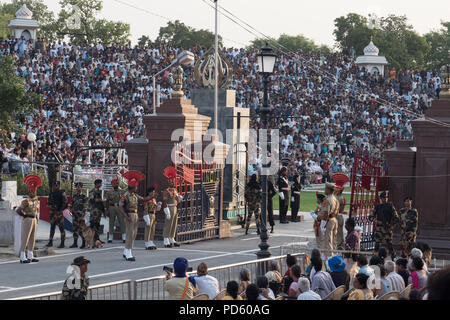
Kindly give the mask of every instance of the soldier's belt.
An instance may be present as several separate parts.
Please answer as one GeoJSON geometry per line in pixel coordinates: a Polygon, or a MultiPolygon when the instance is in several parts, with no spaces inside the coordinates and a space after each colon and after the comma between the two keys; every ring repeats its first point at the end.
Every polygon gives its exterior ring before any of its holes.
{"type": "Polygon", "coordinates": [[[287,188],[281,188],[281,190],[285,191],[289,191],[291,189],[287,188]]]}
{"type": "Polygon", "coordinates": [[[296,194],[301,194],[301,192],[297,191],[292,192],[296,194]]]}
{"type": "Polygon", "coordinates": [[[34,215],[25,215],[24,218],[36,218],[36,216],[34,215]]]}
{"type": "Polygon", "coordinates": [[[133,210],[131,211],[127,211],[127,213],[137,213],[137,210],[133,210]]]}

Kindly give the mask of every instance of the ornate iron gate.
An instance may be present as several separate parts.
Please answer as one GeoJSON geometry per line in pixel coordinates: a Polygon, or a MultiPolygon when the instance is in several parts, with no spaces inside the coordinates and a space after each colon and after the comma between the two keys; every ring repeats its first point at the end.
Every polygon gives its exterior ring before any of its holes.
{"type": "Polygon", "coordinates": [[[207,164],[202,161],[202,152],[192,152],[190,147],[182,144],[176,144],[174,149],[176,160],[174,164],[177,171],[176,186],[179,194],[183,195],[183,199],[178,206],[178,223],[176,241],[182,243],[214,238],[219,237],[220,223],[223,197],[222,192],[223,166],[215,164],[207,164]]]}
{"type": "Polygon", "coordinates": [[[352,186],[350,210],[349,215],[355,218],[357,226],[361,227],[361,251],[372,251],[375,247],[374,233],[375,223],[369,220],[369,216],[372,212],[375,205],[379,203],[379,199],[378,195],[379,191],[386,190],[387,185],[384,177],[385,173],[382,167],[381,159],[369,156],[362,150],[357,150],[355,155],[352,176],[352,186]]]}

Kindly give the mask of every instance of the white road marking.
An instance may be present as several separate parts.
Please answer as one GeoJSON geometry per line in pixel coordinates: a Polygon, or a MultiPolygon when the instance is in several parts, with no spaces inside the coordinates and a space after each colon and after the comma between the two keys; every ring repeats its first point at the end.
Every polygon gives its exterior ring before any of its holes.
{"type": "MultiPolygon", "coordinates": [[[[94,278],[98,278],[113,275],[131,272],[149,269],[170,265],[174,262],[172,261],[161,264],[155,265],[128,269],[105,273],[93,275],[89,275],[89,278],[93,279],[94,278]]],[[[251,249],[242,251],[216,255],[193,259],[188,259],[189,262],[199,261],[203,261],[211,259],[220,258],[225,256],[236,255],[240,255],[251,252],[258,251],[258,249],[251,249]]],[[[11,292],[16,291],[46,286],[64,283],[65,280],[56,281],[47,283],[44,283],[27,286],[15,288],[8,289],[0,292],[1,293],[11,292]]],[[[275,246],[270,248],[272,249],[280,248],[280,246],[275,246]]]]}
{"type": "MultiPolygon", "coordinates": [[[[310,240],[309,237],[296,235],[292,234],[281,234],[277,233],[279,234],[272,234],[269,236],[269,240],[272,237],[287,237],[304,238],[310,240]]],[[[241,241],[246,241],[251,240],[260,239],[260,237],[253,237],[251,238],[241,239],[241,241]]],[[[312,237],[311,238],[312,240],[312,237]]]]}
{"type": "MultiPolygon", "coordinates": [[[[154,252],[161,251],[176,251],[176,250],[180,251],[191,252],[208,253],[227,254],[231,252],[217,251],[204,250],[192,249],[186,249],[179,247],[181,248],[159,248],[156,250],[154,250],[154,252]]],[[[147,250],[144,248],[134,248],[131,250],[147,250]]],[[[236,253],[234,254],[245,255],[250,255],[252,254],[242,253],[236,253]]]]}

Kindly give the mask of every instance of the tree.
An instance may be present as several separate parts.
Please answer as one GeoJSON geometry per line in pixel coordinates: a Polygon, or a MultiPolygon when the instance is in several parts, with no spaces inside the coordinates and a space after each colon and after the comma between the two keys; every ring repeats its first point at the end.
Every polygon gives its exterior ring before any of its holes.
{"type": "Polygon", "coordinates": [[[28,93],[25,88],[24,80],[16,74],[14,59],[12,56],[4,55],[0,57],[0,129],[9,133],[15,128],[14,119],[21,117],[30,113],[36,108],[44,102],[42,96],[32,93],[28,93]]]}
{"type": "Polygon", "coordinates": [[[272,46],[275,51],[290,51],[295,52],[299,51],[306,52],[331,52],[330,48],[324,45],[319,46],[315,44],[313,40],[309,39],[302,35],[293,36],[285,34],[281,34],[278,39],[274,39],[270,41],[265,39],[261,38],[254,39],[249,47],[249,49],[259,50],[262,47],[267,43],[272,46]]]}
{"type": "Polygon", "coordinates": [[[14,18],[14,16],[8,13],[0,13],[0,37],[2,37],[5,39],[7,39],[12,33],[10,29],[8,27],[9,22],[14,18]]]}
{"type": "MultiPolygon", "coordinates": [[[[20,7],[25,3],[29,9],[33,12],[33,18],[39,22],[40,26],[40,30],[38,30],[37,35],[39,37],[43,37],[47,39],[51,40],[55,39],[56,35],[55,18],[53,12],[49,10],[46,4],[41,0],[12,0],[12,3],[6,3],[0,4],[0,13],[10,15],[11,19],[8,20],[8,22],[15,17],[15,14],[20,7]]],[[[1,25],[3,28],[3,20],[1,25]]]]}
{"type": "Polygon", "coordinates": [[[97,41],[101,42],[106,45],[114,43],[121,44],[125,44],[129,42],[130,32],[130,25],[122,22],[114,22],[103,19],[97,19],[96,17],[103,7],[103,0],[60,0],[61,9],[57,23],[58,35],[61,38],[68,36],[72,43],[82,43],[86,41],[89,43],[93,43],[97,41]]]}
{"type": "Polygon", "coordinates": [[[354,48],[357,54],[363,54],[364,47],[368,44],[370,37],[373,37],[373,41],[380,51],[387,59],[391,66],[397,69],[406,69],[419,68],[423,66],[425,62],[425,58],[430,48],[424,37],[419,35],[408,22],[406,16],[399,16],[391,15],[378,19],[378,21],[370,21],[364,17],[354,13],[349,14],[335,19],[335,29],[333,33],[338,45],[341,49],[347,49],[354,48]]]}
{"type": "MultiPolygon", "coordinates": [[[[155,45],[166,44],[177,47],[190,48],[198,45],[204,47],[212,47],[215,41],[215,37],[213,33],[205,29],[198,30],[194,28],[187,26],[182,22],[178,20],[174,21],[175,22],[169,21],[166,26],[160,28],[158,37],[155,41],[155,45]]],[[[219,35],[219,44],[222,45],[222,39],[219,35]]]]}
{"type": "Polygon", "coordinates": [[[152,43],[151,39],[150,38],[150,37],[143,35],[138,39],[138,45],[139,47],[143,47],[147,45],[151,45],[152,43]]]}
{"type": "Polygon", "coordinates": [[[424,35],[427,42],[430,46],[430,50],[425,58],[427,66],[432,69],[436,70],[440,69],[443,65],[450,63],[450,21],[445,22],[441,21],[442,28],[437,31],[432,31],[424,35]]]}

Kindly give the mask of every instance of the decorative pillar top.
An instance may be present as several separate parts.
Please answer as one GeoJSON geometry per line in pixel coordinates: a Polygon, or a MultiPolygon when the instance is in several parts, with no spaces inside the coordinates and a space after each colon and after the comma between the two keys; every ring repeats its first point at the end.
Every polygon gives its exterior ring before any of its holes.
{"type": "Polygon", "coordinates": [[[184,96],[184,92],[182,91],[183,85],[183,78],[184,72],[182,67],[181,66],[177,66],[179,67],[176,67],[174,73],[173,72],[174,83],[173,87],[172,98],[181,98],[184,96]]]}

